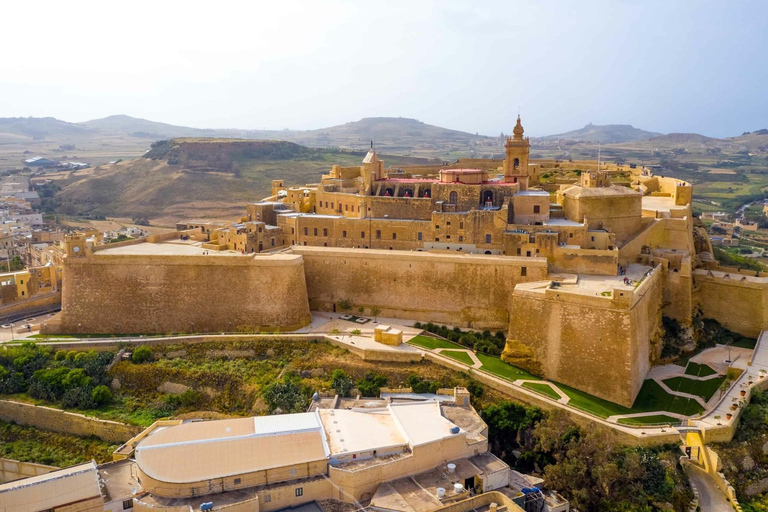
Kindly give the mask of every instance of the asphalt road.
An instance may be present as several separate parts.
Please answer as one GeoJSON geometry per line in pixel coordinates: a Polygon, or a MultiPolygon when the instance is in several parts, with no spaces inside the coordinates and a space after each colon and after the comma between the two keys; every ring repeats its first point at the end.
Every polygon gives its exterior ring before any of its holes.
{"type": "Polygon", "coordinates": [[[699,493],[699,506],[702,512],[733,512],[734,508],[710,477],[702,470],[693,466],[688,466],[688,475],[692,482],[696,487],[699,493]]]}

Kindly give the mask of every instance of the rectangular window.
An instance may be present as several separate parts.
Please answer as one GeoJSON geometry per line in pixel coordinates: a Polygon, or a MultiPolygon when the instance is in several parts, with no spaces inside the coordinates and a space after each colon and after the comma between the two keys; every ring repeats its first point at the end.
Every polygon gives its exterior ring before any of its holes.
{"type": "Polygon", "coordinates": [[[531,256],[531,251],[526,251],[526,256],[529,257],[531,256]]]}
{"type": "Polygon", "coordinates": [[[459,225],[459,229],[463,229],[464,228],[464,224],[462,220],[459,225]]]}
{"type": "Polygon", "coordinates": [[[440,241],[439,237],[435,237],[435,241],[438,242],[440,241]]]}
{"type": "Polygon", "coordinates": [[[422,241],[422,232],[418,232],[417,235],[417,239],[418,241],[422,241]]]}
{"type": "Polygon", "coordinates": [[[304,229],[304,235],[307,236],[308,234],[308,229],[306,226],[304,229]]]}
{"type": "Polygon", "coordinates": [[[445,223],[447,224],[445,225],[450,226],[451,224],[451,222],[449,221],[445,223]]]}
{"type": "Polygon", "coordinates": [[[124,500],[122,506],[123,510],[129,510],[133,508],[133,499],[127,499],[129,500],[124,500]]]}
{"type": "Polygon", "coordinates": [[[313,229],[314,236],[317,236],[318,234],[318,229],[316,228],[313,229]]]}
{"type": "Polygon", "coordinates": [[[334,207],[334,203],[332,201],[331,203],[331,209],[335,208],[334,207]]]}
{"type": "Polygon", "coordinates": [[[275,240],[273,237],[271,240],[271,246],[275,247],[273,246],[275,246],[275,240]]]}
{"type": "Polygon", "coordinates": [[[344,231],[341,233],[343,234],[343,238],[346,238],[347,237],[347,233],[348,232],[344,231]]]}
{"type": "Polygon", "coordinates": [[[450,240],[451,236],[452,235],[447,235],[446,238],[448,240],[450,240]]]}
{"type": "Polygon", "coordinates": [[[376,239],[381,239],[381,232],[382,231],[378,230],[376,232],[376,239]]]}
{"type": "Polygon", "coordinates": [[[345,211],[349,211],[349,205],[346,204],[344,205],[345,211]]]}
{"type": "Polygon", "coordinates": [[[519,246],[516,251],[517,256],[518,255],[521,255],[521,249],[519,246]]]}
{"type": "Polygon", "coordinates": [[[295,489],[295,495],[296,497],[300,497],[303,496],[303,488],[300,487],[295,489]]]}
{"type": "Polygon", "coordinates": [[[234,484],[237,485],[241,484],[241,478],[235,478],[234,480],[234,484]]]}
{"type": "Polygon", "coordinates": [[[533,208],[533,213],[536,214],[540,213],[540,206],[538,205],[534,205],[533,208]]]}
{"type": "Polygon", "coordinates": [[[459,242],[463,242],[464,238],[463,240],[463,236],[459,236],[459,242]]]}
{"type": "Polygon", "coordinates": [[[361,233],[361,238],[365,238],[365,233],[363,230],[361,233]]]}
{"type": "Polygon", "coordinates": [[[271,502],[271,494],[266,494],[264,497],[264,502],[267,503],[271,502]]]}
{"type": "MultiPolygon", "coordinates": [[[[595,241],[595,237],[593,236],[591,236],[591,241],[593,242],[595,241]]],[[[23,280],[22,283],[23,285],[23,280]]]]}
{"type": "Polygon", "coordinates": [[[323,236],[327,237],[328,235],[328,230],[327,228],[323,228],[323,236]]]}
{"type": "Polygon", "coordinates": [[[573,233],[569,233],[569,238],[573,238],[573,233]]]}
{"type": "Polygon", "coordinates": [[[435,229],[439,229],[441,227],[439,225],[435,225],[435,229]]]}
{"type": "Polygon", "coordinates": [[[521,277],[526,277],[527,275],[527,267],[521,267],[521,277]]]}
{"type": "Polygon", "coordinates": [[[295,234],[295,228],[292,227],[291,230],[291,234],[295,234]]]}
{"type": "Polygon", "coordinates": [[[393,232],[392,235],[392,239],[395,240],[396,238],[396,233],[393,232]]]}
{"type": "Polygon", "coordinates": [[[493,243],[491,242],[492,238],[492,235],[490,234],[486,234],[485,237],[485,243],[488,244],[493,243]]]}

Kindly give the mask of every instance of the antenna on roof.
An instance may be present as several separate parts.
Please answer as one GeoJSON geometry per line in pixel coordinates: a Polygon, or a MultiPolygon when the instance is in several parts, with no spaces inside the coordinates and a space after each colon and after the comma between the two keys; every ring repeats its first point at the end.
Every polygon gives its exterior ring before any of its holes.
{"type": "Polygon", "coordinates": [[[599,142],[598,140],[598,156],[597,167],[598,173],[600,169],[601,151],[600,140],[599,142]]]}

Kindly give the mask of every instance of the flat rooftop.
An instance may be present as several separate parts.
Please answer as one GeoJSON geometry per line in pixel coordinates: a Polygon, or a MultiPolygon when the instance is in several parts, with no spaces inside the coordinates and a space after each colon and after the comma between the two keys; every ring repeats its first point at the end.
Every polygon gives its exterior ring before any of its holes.
{"type": "MultiPolygon", "coordinates": [[[[561,283],[558,289],[564,292],[573,293],[590,296],[600,296],[604,292],[609,292],[615,289],[634,291],[636,284],[644,278],[648,272],[652,271],[654,267],[638,264],[631,264],[626,267],[624,275],[611,276],[589,275],[578,275],[576,279],[569,279],[564,282],[557,281],[561,283]],[[629,282],[625,283],[625,277],[629,282]]],[[[516,286],[526,290],[544,293],[550,282],[551,281],[536,281],[538,282],[521,283],[516,286]]]]}
{"type": "Polygon", "coordinates": [[[686,207],[680,206],[675,205],[675,199],[670,196],[653,196],[647,195],[642,197],[642,209],[647,210],[653,210],[661,212],[668,212],[672,209],[682,209],[686,207]]]}
{"type": "Polygon", "coordinates": [[[100,249],[94,252],[94,255],[156,255],[179,256],[207,255],[208,256],[246,256],[237,251],[219,251],[202,248],[203,242],[190,240],[185,241],[179,240],[173,240],[164,242],[154,243],[144,242],[117,247],[100,249]]]}

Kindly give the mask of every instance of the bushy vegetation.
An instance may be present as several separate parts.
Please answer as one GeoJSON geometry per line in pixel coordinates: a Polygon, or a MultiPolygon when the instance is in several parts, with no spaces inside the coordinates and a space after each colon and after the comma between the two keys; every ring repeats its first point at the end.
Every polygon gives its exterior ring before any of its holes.
{"type": "Polygon", "coordinates": [[[725,266],[758,271],[765,271],[765,266],[757,260],[729,252],[719,247],[715,246],[713,249],[715,259],[721,264],[725,266]]]}
{"type": "Polygon", "coordinates": [[[369,372],[361,379],[357,381],[357,388],[363,397],[378,397],[380,394],[380,388],[386,386],[387,382],[387,378],[379,373],[373,372],[369,372]]]}
{"type": "Polygon", "coordinates": [[[713,446],[715,450],[721,458],[723,463],[722,471],[731,484],[735,487],[740,504],[745,512],[761,512],[768,511],[768,498],[765,494],[768,490],[768,457],[763,448],[768,437],[768,392],[754,391],[749,404],[743,410],[738,428],[732,441],[713,446]]]}
{"type": "Polygon", "coordinates": [[[487,330],[480,333],[473,331],[463,331],[457,327],[451,328],[430,323],[423,324],[416,322],[414,327],[422,329],[479,352],[494,356],[499,356],[504,349],[506,337],[504,332],[499,331],[494,334],[487,330]]]}
{"type": "Polygon", "coordinates": [[[112,352],[69,352],[59,351],[53,357],[50,351],[29,342],[19,346],[8,348],[4,353],[0,353],[0,393],[8,394],[17,393],[27,393],[30,397],[60,404],[66,408],[89,409],[106,405],[112,401],[112,394],[105,385],[107,378],[105,369],[113,359],[112,352]]]}
{"type": "Polygon", "coordinates": [[[693,497],[689,484],[678,462],[678,448],[672,445],[652,448],[618,446],[600,429],[581,430],[560,410],[547,415],[535,407],[529,407],[509,401],[503,401],[483,409],[482,415],[488,426],[492,451],[518,470],[535,473],[543,477],[547,486],[557,491],[570,500],[572,507],[581,510],[610,511],[643,511],[666,510],[686,511],[693,497]]]}
{"type": "Polygon", "coordinates": [[[144,363],[152,360],[152,351],[149,347],[145,346],[140,346],[135,349],[131,355],[131,359],[133,363],[138,364],[144,363]]]}
{"type": "Polygon", "coordinates": [[[0,421],[0,457],[28,462],[64,467],[89,461],[94,459],[98,462],[106,462],[111,460],[111,454],[117,447],[96,438],[81,438],[73,435],[61,434],[0,421]]]}

